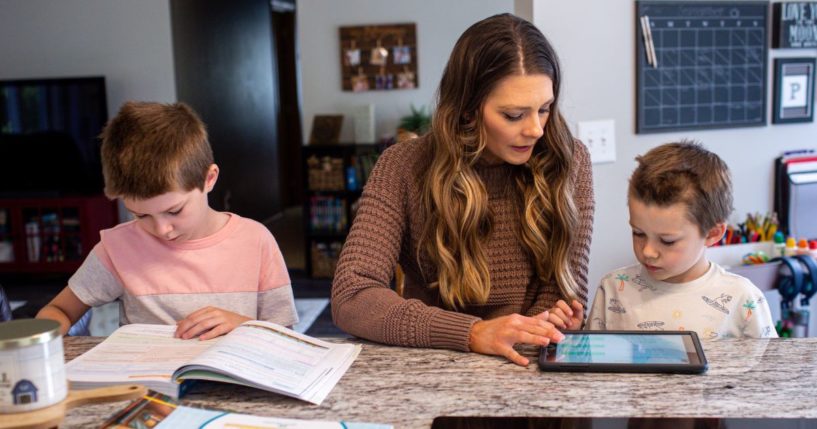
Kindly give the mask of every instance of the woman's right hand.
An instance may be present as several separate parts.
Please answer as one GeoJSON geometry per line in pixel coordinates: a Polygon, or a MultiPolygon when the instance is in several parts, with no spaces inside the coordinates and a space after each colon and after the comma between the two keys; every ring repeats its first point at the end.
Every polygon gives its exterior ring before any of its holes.
{"type": "Polygon", "coordinates": [[[470,333],[469,344],[471,351],[483,354],[503,356],[518,365],[526,367],[529,363],[529,359],[521,355],[512,347],[516,344],[525,344],[546,346],[551,342],[558,342],[565,338],[563,334],[557,330],[553,324],[547,321],[550,315],[546,311],[533,317],[529,317],[518,314],[513,314],[489,320],[478,321],[473,325],[470,333]]]}

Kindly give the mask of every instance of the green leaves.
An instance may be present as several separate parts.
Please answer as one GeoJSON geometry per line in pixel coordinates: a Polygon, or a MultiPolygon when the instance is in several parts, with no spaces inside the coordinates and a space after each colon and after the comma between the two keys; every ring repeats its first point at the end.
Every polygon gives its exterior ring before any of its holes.
{"type": "Polygon", "coordinates": [[[426,133],[429,130],[431,122],[431,115],[426,110],[426,106],[421,106],[417,109],[412,103],[410,106],[410,114],[402,117],[400,120],[399,127],[407,131],[414,132],[421,135],[426,133]]]}

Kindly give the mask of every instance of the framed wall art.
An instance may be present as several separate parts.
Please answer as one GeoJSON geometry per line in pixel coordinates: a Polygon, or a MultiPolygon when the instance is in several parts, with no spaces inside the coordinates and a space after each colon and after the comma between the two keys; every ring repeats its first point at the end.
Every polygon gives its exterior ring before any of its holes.
{"type": "Polygon", "coordinates": [[[310,134],[309,145],[338,144],[343,121],[343,115],[315,115],[314,117],[310,134]]]}
{"type": "Polygon", "coordinates": [[[416,31],[416,24],[412,23],[339,27],[342,86],[342,90],[356,92],[380,90],[413,89],[419,86],[417,70],[418,59],[416,31]]]}
{"type": "Polygon", "coordinates": [[[773,13],[772,48],[805,49],[817,47],[817,2],[778,2],[773,4],[773,13]]]}
{"type": "Polygon", "coordinates": [[[812,122],[814,113],[815,79],[815,58],[776,58],[775,63],[774,100],[773,123],[812,122]]]}

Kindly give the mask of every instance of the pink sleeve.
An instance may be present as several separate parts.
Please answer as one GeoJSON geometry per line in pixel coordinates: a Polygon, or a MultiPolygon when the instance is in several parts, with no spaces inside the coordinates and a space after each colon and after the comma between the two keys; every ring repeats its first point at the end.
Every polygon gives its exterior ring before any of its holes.
{"type": "Polygon", "coordinates": [[[92,250],[92,252],[105,269],[114,276],[120,285],[124,285],[124,282],[115,268],[110,256],[102,240],[96,244],[92,250]]]}
{"type": "Polygon", "coordinates": [[[268,231],[261,244],[261,260],[259,282],[259,292],[261,292],[285,286],[289,286],[291,282],[283,256],[272,234],[268,231]]]}

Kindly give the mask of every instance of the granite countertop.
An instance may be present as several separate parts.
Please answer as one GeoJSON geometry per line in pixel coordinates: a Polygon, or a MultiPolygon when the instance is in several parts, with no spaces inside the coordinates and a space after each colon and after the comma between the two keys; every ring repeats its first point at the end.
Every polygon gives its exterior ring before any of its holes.
{"type": "MultiPolygon", "coordinates": [[[[652,417],[817,417],[817,338],[762,340],[730,340],[703,343],[710,368],[705,375],[565,373],[542,373],[533,362],[528,368],[516,366],[501,358],[443,350],[391,347],[361,341],[363,352],[323,403],[319,406],[255,389],[221,384],[200,385],[182,400],[186,404],[253,414],[292,418],[388,423],[398,428],[428,428],[434,417],[442,415],[652,417]]],[[[126,403],[118,403],[87,406],[69,412],[61,428],[94,427],[126,403]]],[[[66,360],[72,359],[102,340],[94,337],[72,337],[65,340],[66,360]]],[[[524,349],[526,355],[535,357],[536,349],[524,349]]]]}

